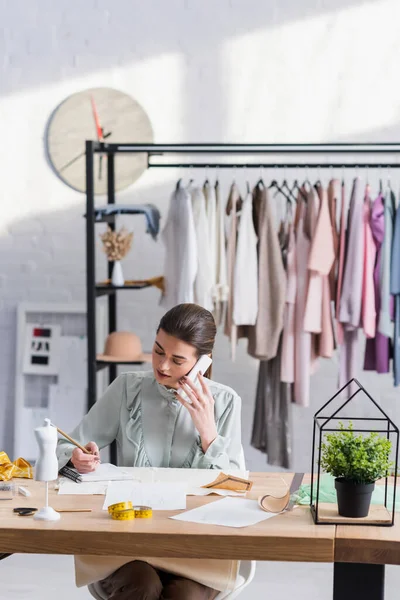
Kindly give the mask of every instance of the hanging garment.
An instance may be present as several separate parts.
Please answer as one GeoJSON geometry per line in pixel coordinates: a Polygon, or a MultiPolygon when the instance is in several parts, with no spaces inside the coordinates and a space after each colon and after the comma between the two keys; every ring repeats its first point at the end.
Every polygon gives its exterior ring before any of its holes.
{"type": "Polygon", "coordinates": [[[95,207],[95,221],[101,220],[105,216],[123,214],[144,214],[147,224],[146,233],[149,233],[154,240],[156,240],[159,232],[160,212],[156,206],[152,204],[139,204],[135,205],[127,204],[109,204],[103,207],[95,207]]]}
{"type": "MultiPolygon", "coordinates": [[[[295,365],[294,398],[295,402],[303,406],[309,406],[310,386],[311,360],[311,334],[304,330],[304,317],[307,297],[308,283],[308,270],[307,266],[308,262],[311,243],[305,232],[305,227],[306,205],[303,199],[299,196],[297,205],[296,228],[296,282],[297,280],[295,311],[295,365]]],[[[307,202],[309,208],[313,204],[312,191],[307,202]]]]}
{"type": "Polygon", "coordinates": [[[276,357],[268,361],[260,361],[256,396],[256,400],[252,431],[251,445],[266,454],[268,464],[289,469],[291,468],[292,449],[291,434],[291,418],[292,386],[288,383],[281,382],[281,340],[278,345],[276,357]]]}
{"type": "Polygon", "coordinates": [[[343,326],[339,320],[340,302],[345,261],[346,241],[347,220],[348,216],[345,203],[345,187],[344,182],[342,182],[341,189],[341,203],[340,222],[339,245],[338,270],[337,285],[335,300],[336,333],[337,341],[339,346],[343,344],[344,340],[344,335],[343,326]]]}
{"type": "Polygon", "coordinates": [[[296,267],[296,243],[295,239],[294,226],[291,224],[289,232],[289,239],[287,257],[287,283],[285,303],[284,321],[282,339],[281,374],[281,382],[294,383],[295,377],[295,308],[297,280],[296,267]]]}
{"type": "Polygon", "coordinates": [[[395,212],[395,198],[392,191],[388,189],[385,195],[384,210],[384,229],[385,231],[382,248],[381,269],[381,290],[380,288],[381,300],[380,311],[378,321],[378,329],[381,334],[391,339],[393,338],[392,308],[392,304],[390,292],[390,281],[391,259],[393,232],[393,227],[395,212]]]}
{"type": "Polygon", "coordinates": [[[353,183],[349,212],[348,231],[346,246],[345,260],[342,289],[340,301],[339,318],[344,327],[344,342],[341,348],[340,359],[339,388],[343,386],[351,379],[357,375],[358,359],[358,329],[361,325],[362,290],[364,266],[364,200],[360,181],[357,177],[353,183]]]}
{"type": "Polygon", "coordinates": [[[374,277],[374,269],[376,257],[376,249],[370,225],[370,203],[369,190],[367,190],[364,202],[364,263],[363,274],[362,297],[362,325],[366,338],[374,338],[376,330],[376,313],[375,300],[374,277]]]}
{"type": "Polygon", "coordinates": [[[318,355],[329,358],[333,356],[334,344],[332,316],[330,302],[330,295],[329,274],[335,259],[334,243],[327,194],[320,184],[317,189],[320,200],[320,206],[315,230],[312,237],[308,266],[310,273],[304,329],[313,333],[321,333],[318,348],[318,355]]]}
{"type": "Polygon", "coordinates": [[[253,325],[256,323],[258,308],[258,274],[257,251],[257,238],[254,227],[253,220],[252,194],[248,193],[242,205],[238,230],[234,280],[234,295],[233,318],[235,325],[253,325]]]}
{"type": "Polygon", "coordinates": [[[211,266],[212,260],[208,224],[204,194],[200,188],[195,187],[190,189],[192,203],[193,217],[196,235],[197,253],[197,271],[194,286],[194,302],[212,312],[213,308],[212,292],[214,286],[213,273],[211,266]]]}
{"type": "Polygon", "coordinates": [[[286,277],[282,259],[282,254],[276,229],[267,189],[258,185],[253,189],[253,216],[256,234],[258,238],[258,313],[255,327],[249,328],[248,335],[249,342],[248,347],[249,354],[255,358],[262,360],[269,360],[277,354],[278,345],[283,326],[283,318],[285,305],[286,277]]]}
{"type": "Polygon", "coordinates": [[[165,291],[159,304],[167,310],[180,303],[190,303],[194,301],[194,284],[197,272],[197,253],[196,232],[194,223],[191,198],[189,192],[181,186],[179,182],[171,198],[166,224],[162,232],[162,239],[165,245],[164,277],[165,281],[165,291]]]}
{"type": "Polygon", "coordinates": [[[229,220],[227,240],[227,259],[228,281],[229,293],[226,310],[224,333],[229,337],[231,346],[231,359],[235,359],[237,339],[237,328],[233,320],[234,300],[234,292],[235,265],[236,255],[237,233],[238,219],[237,214],[238,206],[240,206],[241,200],[239,192],[236,183],[232,183],[226,209],[229,220]]]}
{"type": "Polygon", "coordinates": [[[330,217],[332,229],[332,234],[334,254],[334,260],[329,274],[330,296],[331,300],[335,301],[336,297],[338,269],[339,249],[339,236],[337,228],[337,206],[340,195],[340,183],[337,179],[333,179],[329,182],[328,189],[328,201],[330,217]]]}
{"type": "Polygon", "coordinates": [[[394,318],[395,316],[394,343],[393,363],[394,379],[394,385],[396,386],[400,385],[400,204],[397,209],[395,218],[393,239],[392,246],[391,279],[391,287],[390,291],[394,295],[395,307],[394,318]]]}
{"type": "Polygon", "coordinates": [[[207,219],[208,238],[209,244],[210,268],[210,279],[212,282],[212,297],[214,303],[216,296],[217,274],[217,229],[216,231],[217,224],[216,201],[215,189],[206,181],[203,186],[203,194],[205,199],[205,203],[207,219]]]}
{"type": "Polygon", "coordinates": [[[221,196],[220,185],[218,180],[215,185],[216,211],[216,286],[214,292],[215,312],[214,314],[217,326],[221,325],[224,307],[228,299],[229,292],[227,266],[226,246],[225,225],[225,212],[223,202],[221,196]]]}
{"type": "Polygon", "coordinates": [[[304,220],[304,231],[310,243],[310,247],[307,261],[308,277],[306,302],[303,327],[305,331],[318,334],[321,332],[322,312],[322,278],[320,272],[311,270],[309,264],[311,254],[311,250],[316,230],[318,220],[318,216],[320,208],[320,201],[315,189],[313,188],[308,192],[307,205],[304,220]]]}
{"type": "Polygon", "coordinates": [[[382,254],[382,246],[384,238],[385,223],[384,216],[384,203],[383,196],[379,194],[372,206],[370,221],[371,230],[375,245],[376,251],[376,258],[374,272],[375,307],[376,319],[375,335],[374,339],[367,339],[366,344],[364,364],[364,370],[369,370],[376,371],[381,374],[389,373],[389,361],[390,343],[389,338],[380,333],[377,326],[380,312],[381,301],[380,286],[380,281],[382,254]]]}

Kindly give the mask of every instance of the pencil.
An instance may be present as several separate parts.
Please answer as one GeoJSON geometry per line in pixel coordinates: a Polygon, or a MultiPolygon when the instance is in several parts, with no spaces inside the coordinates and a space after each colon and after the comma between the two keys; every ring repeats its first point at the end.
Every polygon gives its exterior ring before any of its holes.
{"type": "Polygon", "coordinates": [[[80,449],[86,454],[92,454],[89,450],[80,444],[66,433],[57,427],[53,424],[53,428],[54,426],[58,432],[59,433],[74,445],[80,449]]]}

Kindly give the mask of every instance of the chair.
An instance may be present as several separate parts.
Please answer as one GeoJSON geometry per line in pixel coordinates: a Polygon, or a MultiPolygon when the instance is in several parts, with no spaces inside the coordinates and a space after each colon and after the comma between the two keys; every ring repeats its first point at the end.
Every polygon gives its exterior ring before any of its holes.
{"type": "MultiPolygon", "coordinates": [[[[243,590],[251,583],[255,575],[256,565],[256,561],[240,561],[238,574],[234,590],[230,592],[220,592],[215,600],[232,600],[238,597],[243,590]]],[[[88,586],[88,590],[93,597],[97,600],[108,600],[103,591],[99,581],[88,586]]],[[[242,446],[239,458],[239,467],[242,471],[246,469],[243,447],[242,446]]]]}
{"type": "MultiPolygon", "coordinates": [[[[235,589],[230,592],[220,592],[215,600],[232,600],[238,597],[243,590],[250,584],[254,577],[256,568],[256,561],[240,561],[239,573],[237,577],[235,589]]],[[[108,600],[108,598],[105,594],[99,581],[89,585],[88,588],[89,593],[97,600],[108,600]]]]}

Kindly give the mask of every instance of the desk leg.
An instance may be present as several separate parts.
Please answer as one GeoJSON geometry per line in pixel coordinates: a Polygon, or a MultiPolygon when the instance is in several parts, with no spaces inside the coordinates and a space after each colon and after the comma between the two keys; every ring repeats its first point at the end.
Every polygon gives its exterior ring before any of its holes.
{"type": "Polygon", "coordinates": [[[385,565],[350,563],[334,563],[334,577],[333,600],[355,600],[356,598],[362,600],[384,600],[385,565]]]}

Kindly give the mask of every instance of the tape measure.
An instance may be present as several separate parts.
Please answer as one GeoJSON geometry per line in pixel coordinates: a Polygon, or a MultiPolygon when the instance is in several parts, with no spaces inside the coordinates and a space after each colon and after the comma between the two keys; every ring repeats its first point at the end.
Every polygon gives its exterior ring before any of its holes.
{"type": "Polygon", "coordinates": [[[118,520],[131,520],[137,518],[152,518],[152,508],[145,506],[133,506],[132,502],[128,501],[126,502],[122,502],[111,505],[108,508],[108,512],[113,519],[118,520]]]}

